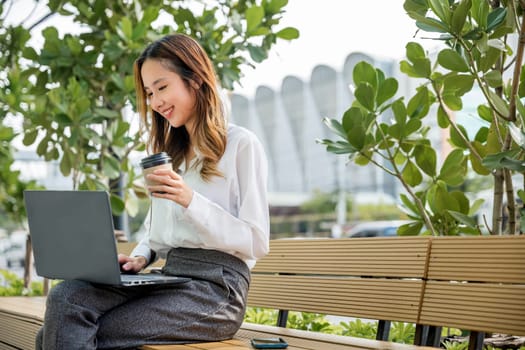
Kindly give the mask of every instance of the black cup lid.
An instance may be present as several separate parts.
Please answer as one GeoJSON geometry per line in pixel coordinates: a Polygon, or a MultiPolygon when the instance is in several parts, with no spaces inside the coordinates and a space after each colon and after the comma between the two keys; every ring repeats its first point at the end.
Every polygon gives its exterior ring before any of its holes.
{"type": "Polygon", "coordinates": [[[165,152],[161,152],[149,156],[142,159],[140,163],[141,167],[144,169],[163,164],[170,163],[172,160],[170,156],[165,152]]]}

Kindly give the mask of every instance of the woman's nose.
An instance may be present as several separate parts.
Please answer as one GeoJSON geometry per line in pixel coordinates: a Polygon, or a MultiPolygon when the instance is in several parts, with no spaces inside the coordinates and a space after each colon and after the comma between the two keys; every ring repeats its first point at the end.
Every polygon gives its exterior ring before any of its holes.
{"type": "Polygon", "coordinates": [[[150,99],[150,102],[153,109],[158,109],[163,105],[164,101],[160,97],[156,96],[152,96],[150,99]]]}

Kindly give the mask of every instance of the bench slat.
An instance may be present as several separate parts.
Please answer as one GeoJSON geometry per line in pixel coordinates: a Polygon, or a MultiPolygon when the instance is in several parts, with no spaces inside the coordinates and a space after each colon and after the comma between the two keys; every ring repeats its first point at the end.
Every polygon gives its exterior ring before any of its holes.
{"type": "Polygon", "coordinates": [[[463,329],[519,335],[525,335],[525,305],[523,301],[525,297],[525,286],[521,285],[477,284],[465,284],[434,281],[428,281],[426,288],[422,308],[420,322],[424,324],[441,325],[448,325],[463,329]]]}
{"type": "Polygon", "coordinates": [[[433,237],[429,265],[428,278],[432,280],[482,281],[488,282],[520,283],[525,285],[525,235],[518,236],[449,237],[433,237]]]}
{"type": "Polygon", "coordinates": [[[254,306],[320,313],[332,315],[352,316],[373,319],[384,319],[409,322],[417,322],[419,300],[423,281],[415,280],[370,279],[275,275],[253,275],[251,288],[248,299],[248,304],[254,306]]]}
{"type": "Polygon", "coordinates": [[[425,265],[428,249],[428,237],[392,237],[382,238],[315,239],[296,240],[286,239],[271,241],[270,249],[272,253],[258,262],[252,273],[268,272],[285,273],[333,274],[364,276],[397,277],[423,277],[425,273],[425,265]]]}

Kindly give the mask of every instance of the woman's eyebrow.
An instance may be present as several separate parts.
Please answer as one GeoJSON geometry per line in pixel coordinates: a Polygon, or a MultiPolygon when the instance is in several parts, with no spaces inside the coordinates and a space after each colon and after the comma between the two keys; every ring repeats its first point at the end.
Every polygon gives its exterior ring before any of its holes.
{"type": "MultiPolygon", "coordinates": [[[[154,86],[163,81],[164,80],[166,80],[166,78],[162,77],[160,78],[159,78],[154,81],[153,80],[152,86],[154,86]]],[[[151,89],[149,87],[145,86],[144,87],[145,90],[151,89]]]]}

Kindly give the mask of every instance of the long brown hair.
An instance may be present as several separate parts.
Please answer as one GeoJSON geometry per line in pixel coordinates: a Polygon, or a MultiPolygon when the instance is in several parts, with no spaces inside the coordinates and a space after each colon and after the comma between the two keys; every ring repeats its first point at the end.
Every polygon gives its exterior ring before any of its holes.
{"type": "Polygon", "coordinates": [[[224,153],[226,146],[226,123],[223,108],[218,91],[216,75],[212,63],[204,50],[197,41],[184,34],[172,34],[164,37],[150,44],[134,63],[134,71],[135,87],[137,98],[137,109],[145,126],[149,130],[148,149],[154,153],[164,151],[172,157],[174,167],[178,168],[185,159],[192,146],[196,147],[202,158],[201,177],[208,182],[212,176],[223,176],[216,166],[224,153]],[[167,66],[166,68],[178,74],[188,88],[193,90],[196,96],[195,112],[196,112],[195,128],[191,145],[189,134],[185,126],[175,128],[170,126],[167,120],[151,109],[147,102],[147,95],[144,88],[141,75],[141,69],[144,62],[149,59],[158,60],[167,66]],[[149,124],[148,114],[152,116],[149,124]]]}

